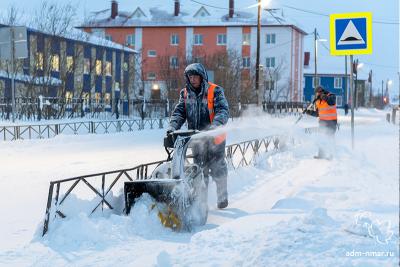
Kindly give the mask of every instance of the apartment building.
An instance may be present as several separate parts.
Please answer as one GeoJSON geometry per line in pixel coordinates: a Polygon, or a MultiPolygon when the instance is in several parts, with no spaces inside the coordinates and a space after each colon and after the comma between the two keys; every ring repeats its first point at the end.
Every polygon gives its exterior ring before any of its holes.
{"type": "MultiPolygon", "coordinates": [[[[179,90],[182,85],[184,67],[191,62],[204,62],[213,81],[223,85],[227,94],[232,90],[240,89],[242,96],[252,94],[254,86],[254,77],[256,60],[257,38],[257,9],[254,5],[255,1],[248,0],[238,1],[231,0],[227,1],[218,0],[212,1],[169,0],[133,1],[130,11],[120,11],[116,1],[112,1],[110,9],[94,12],[90,18],[79,27],[92,34],[127,46],[140,52],[140,56],[137,67],[142,70],[139,78],[143,81],[145,97],[150,97],[152,89],[160,89],[163,96],[167,90],[179,90]],[[238,86],[229,85],[228,81],[233,79],[221,74],[222,64],[210,64],[211,59],[222,60],[225,53],[231,58],[235,57],[240,63],[240,82],[234,82],[238,86]],[[176,77],[170,81],[166,81],[169,77],[176,77]]],[[[262,95],[271,97],[276,101],[301,101],[303,97],[302,83],[303,75],[303,40],[306,33],[301,29],[278,14],[272,16],[264,9],[261,20],[260,45],[260,61],[263,71],[262,95]]],[[[232,60],[227,63],[230,68],[233,64],[232,60]]]]}

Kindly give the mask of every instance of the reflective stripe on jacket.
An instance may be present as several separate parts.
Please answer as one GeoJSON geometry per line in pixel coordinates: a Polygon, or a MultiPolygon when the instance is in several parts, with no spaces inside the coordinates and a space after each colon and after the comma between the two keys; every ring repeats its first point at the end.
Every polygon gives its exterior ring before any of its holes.
{"type": "MultiPolygon", "coordinates": [[[[217,86],[216,84],[209,82],[208,81],[209,86],[207,90],[207,105],[209,114],[210,122],[211,124],[213,121],[215,116],[214,103],[214,91],[217,86]]],[[[226,133],[222,133],[224,134],[220,134],[214,137],[214,143],[218,145],[219,144],[220,144],[226,140],[226,133]]],[[[186,110],[187,91],[186,87],[184,90],[184,94],[185,108],[186,110]]]]}
{"type": "Polygon", "coordinates": [[[318,109],[319,119],[322,120],[337,120],[337,111],[336,104],[331,106],[324,100],[320,100],[316,102],[316,108],[318,109]]]}

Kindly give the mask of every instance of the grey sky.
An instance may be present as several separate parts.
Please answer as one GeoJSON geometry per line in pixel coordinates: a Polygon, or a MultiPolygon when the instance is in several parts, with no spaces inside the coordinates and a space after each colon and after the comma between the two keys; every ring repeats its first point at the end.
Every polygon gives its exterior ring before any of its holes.
{"type": "MultiPolygon", "coordinates": [[[[314,11],[320,13],[327,14],[370,11],[373,12],[373,20],[378,21],[399,22],[399,0],[348,0],[344,1],[322,0],[272,0],[271,7],[283,8],[284,15],[295,21],[307,32],[312,32],[315,26],[322,38],[329,39],[329,18],[327,17],[310,14],[283,7],[285,5],[314,11]]],[[[391,94],[399,94],[399,78],[398,74],[399,70],[399,25],[373,23],[373,55],[368,55],[355,57],[365,64],[360,74],[365,77],[371,68],[374,74],[373,83],[373,88],[380,88],[381,80],[392,79],[393,83],[391,90],[391,94]]],[[[56,2],[63,3],[70,2],[78,8],[79,16],[83,18],[85,14],[94,11],[105,9],[110,7],[110,0],[59,0],[56,2]]],[[[4,12],[9,5],[13,4],[23,11],[26,17],[32,15],[34,11],[40,4],[41,0],[2,0],[0,3],[0,12],[4,12]]],[[[330,56],[328,51],[321,45],[318,52],[319,60],[319,68],[322,72],[325,66],[344,66],[344,57],[334,57],[330,56]]],[[[119,10],[131,11],[144,0],[119,0],[119,10]]],[[[313,38],[310,37],[305,39],[305,51],[309,51],[313,52],[313,38]]],[[[173,0],[165,0],[165,5],[173,5],[173,0]]],[[[235,0],[235,6],[241,7],[240,0],[235,0]]],[[[199,2],[212,3],[210,0],[196,0],[199,2]]],[[[329,42],[324,44],[329,48],[329,42]]]]}

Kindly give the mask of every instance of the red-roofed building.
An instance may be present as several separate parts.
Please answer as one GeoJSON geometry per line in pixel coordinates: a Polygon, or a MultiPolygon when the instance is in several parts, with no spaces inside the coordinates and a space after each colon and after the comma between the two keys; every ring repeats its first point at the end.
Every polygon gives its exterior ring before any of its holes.
{"type": "MultiPolygon", "coordinates": [[[[254,73],[256,58],[257,18],[257,7],[250,7],[257,2],[253,0],[236,1],[232,0],[197,1],[185,0],[150,0],[134,2],[131,12],[119,11],[117,2],[112,0],[111,9],[96,12],[80,27],[86,31],[132,48],[140,52],[138,77],[143,80],[145,96],[150,97],[152,88],[160,88],[162,98],[168,90],[176,91],[183,86],[183,70],[188,63],[195,62],[201,62],[205,64],[211,75],[213,81],[224,87],[227,95],[233,90],[240,90],[240,94],[234,94],[234,100],[240,99],[244,102],[243,96],[249,100],[254,90],[254,73]],[[229,85],[233,71],[229,69],[230,73],[222,75],[224,66],[232,67],[236,61],[232,61],[233,56],[238,59],[240,68],[239,82],[229,85]],[[223,57],[224,53],[229,55],[230,61],[223,57]]],[[[264,82],[261,87],[264,100],[281,101],[302,101],[303,97],[302,87],[303,71],[303,40],[306,33],[283,17],[269,12],[263,11],[261,23],[261,43],[260,64],[263,65],[264,82]]],[[[138,89],[138,94],[142,94],[142,90],[138,89]]]]}

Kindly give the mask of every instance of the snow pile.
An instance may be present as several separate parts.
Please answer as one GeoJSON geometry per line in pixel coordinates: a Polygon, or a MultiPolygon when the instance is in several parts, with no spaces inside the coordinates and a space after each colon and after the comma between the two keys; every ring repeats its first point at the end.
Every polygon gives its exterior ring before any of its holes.
{"type": "MultiPolygon", "coordinates": [[[[293,128],[296,117],[279,118],[261,117],[231,121],[227,127],[229,143],[280,133],[294,136],[297,142],[287,146],[283,152],[271,151],[258,157],[255,165],[229,171],[229,207],[223,210],[216,209],[215,183],[209,185],[209,216],[207,224],[192,231],[178,233],[162,227],[149,197],[144,195],[128,217],[108,210],[104,215],[99,211],[92,215],[68,209],[68,218],[52,221],[48,236],[40,237],[41,221],[44,210],[49,179],[75,176],[95,170],[119,169],[162,158],[163,152],[161,142],[164,132],[159,130],[92,136],[61,136],[53,139],[22,141],[0,144],[3,152],[0,203],[3,214],[0,230],[6,241],[1,242],[0,265],[12,266],[211,266],[395,266],[398,262],[399,223],[398,188],[398,127],[385,123],[383,111],[360,110],[356,117],[355,150],[351,149],[350,128],[346,117],[339,117],[342,126],[336,136],[336,150],[332,161],[312,159],[317,150],[317,135],[305,135],[301,128],[317,125],[314,118],[304,118],[293,128]],[[25,163],[25,168],[15,168],[17,160],[25,163]],[[10,206],[10,198],[15,200],[10,206]]],[[[77,197],[67,201],[91,211],[93,198],[81,199],[77,197]]],[[[119,196],[117,191],[110,200],[118,206],[119,196]]]]}

